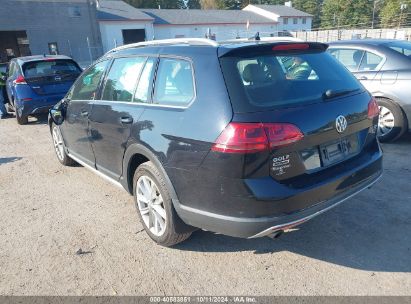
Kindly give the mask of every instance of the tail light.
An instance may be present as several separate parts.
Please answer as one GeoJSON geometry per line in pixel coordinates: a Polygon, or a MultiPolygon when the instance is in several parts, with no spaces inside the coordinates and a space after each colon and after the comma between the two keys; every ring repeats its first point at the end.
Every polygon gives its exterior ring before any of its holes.
{"type": "Polygon", "coordinates": [[[14,81],[15,84],[26,84],[26,82],[25,78],[21,75],[19,75],[14,81]]]}
{"type": "Polygon", "coordinates": [[[268,137],[270,148],[276,148],[288,145],[300,140],[304,137],[301,131],[294,125],[286,123],[273,123],[269,124],[263,124],[268,137]]]}
{"type": "Polygon", "coordinates": [[[373,119],[375,117],[379,115],[379,108],[376,100],[373,96],[368,105],[368,117],[369,119],[373,119]]]}
{"type": "Polygon", "coordinates": [[[263,151],[267,151],[271,148],[276,148],[290,144],[303,138],[302,132],[294,125],[286,123],[236,123],[232,122],[226,127],[217,139],[211,150],[213,151],[227,153],[254,153],[263,151]]]}

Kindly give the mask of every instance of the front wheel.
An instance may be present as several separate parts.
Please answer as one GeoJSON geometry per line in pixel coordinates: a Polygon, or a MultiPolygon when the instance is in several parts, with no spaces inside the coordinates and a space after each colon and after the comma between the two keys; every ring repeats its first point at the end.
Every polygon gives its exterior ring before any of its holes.
{"type": "Polygon", "coordinates": [[[406,131],[407,127],[407,122],[401,109],[399,105],[392,101],[388,99],[384,98],[377,98],[377,102],[380,110],[379,118],[378,133],[378,137],[381,142],[386,142],[393,141],[399,138],[406,131]]]}
{"type": "Polygon", "coordinates": [[[137,212],[141,222],[147,234],[158,244],[164,246],[171,246],[186,240],[191,235],[193,228],[185,224],[178,216],[172,204],[171,197],[164,178],[163,174],[157,169],[153,163],[149,161],[139,166],[135,172],[133,180],[134,195],[137,212]]]}
{"type": "Polygon", "coordinates": [[[53,123],[51,127],[51,131],[52,135],[53,143],[56,155],[60,163],[66,166],[71,166],[75,164],[75,161],[72,159],[67,155],[62,136],[58,126],[53,123]]]}

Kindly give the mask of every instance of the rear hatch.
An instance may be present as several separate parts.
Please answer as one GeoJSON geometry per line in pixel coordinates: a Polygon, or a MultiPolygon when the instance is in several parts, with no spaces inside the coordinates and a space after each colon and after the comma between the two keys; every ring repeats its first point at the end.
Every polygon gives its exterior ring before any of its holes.
{"type": "Polygon", "coordinates": [[[81,70],[77,64],[73,60],[67,59],[52,59],[48,58],[44,60],[34,61],[24,63],[22,67],[23,76],[27,84],[39,95],[64,95],[69,89],[73,83],[80,74],[81,70]]]}
{"type": "Polygon", "coordinates": [[[279,43],[247,46],[220,51],[220,61],[231,100],[234,113],[228,136],[227,127],[217,141],[214,151],[235,153],[239,142],[245,144],[240,153],[247,154],[243,171],[244,177],[249,178],[266,176],[268,172],[278,182],[297,188],[308,187],[323,180],[330,175],[338,175],[338,170],[343,171],[345,162],[368,152],[366,148],[376,143],[375,131],[378,118],[378,109],[374,100],[355,78],[330,55],[325,52],[327,46],[319,43],[279,43]]]}

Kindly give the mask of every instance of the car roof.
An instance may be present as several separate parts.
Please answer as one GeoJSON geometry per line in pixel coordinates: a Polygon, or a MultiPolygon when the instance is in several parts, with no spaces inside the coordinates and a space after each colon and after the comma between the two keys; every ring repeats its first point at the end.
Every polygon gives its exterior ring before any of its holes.
{"type": "Polygon", "coordinates": [[[62,55],[33,55],[35,56],[31,56],[19,57],[12,59],[15,60],[20,64],[26,63],[28,62],[45,60],[50,59],[59,59],[72,60],[72,58],[68,56],[62,55]]]}
{"type": "MultiPolygon", "coordinates": [[[[271,44],[294,43],[298,42],[305,43],[312,43],[310,42],[305,42],[299,39],[291,37],[263,37],[259,40],[254,38],[248,39],[236,39],[218,42],[204,38],[182,38],[158,40],[149,41],[125,45],[113,49],[106,53],[104,57],[120,53],[123,51],[129,51],[135,49],[140,49],[148,47],[164,50],[168,50],[171,48],[184,46],[185,47],[189,47],[193,49],[201,47],[214,48],[218,48],[220,53],[224,53],[224,51],[231,51],[238,48],[266,45],[271,44]]],[[[314,44],[320,44],[319,42],[314,44]]]]}

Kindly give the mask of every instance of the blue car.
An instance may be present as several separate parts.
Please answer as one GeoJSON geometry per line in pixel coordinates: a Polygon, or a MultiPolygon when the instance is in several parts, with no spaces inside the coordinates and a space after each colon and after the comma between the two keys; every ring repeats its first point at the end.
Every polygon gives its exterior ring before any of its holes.
{"type": "Polygon", "coordinates": [[[82,71],[78,64],[74,60],[69,57],[60,55],[44,55],[40,56],[32,56],[15,58],[10,61],[7,72],[6,89],[11,108],[14,109],[18,124],[24,124],[28,122],[28,116],[46,113],[53,106],[64,97],[74,82],[82,71]]]}

